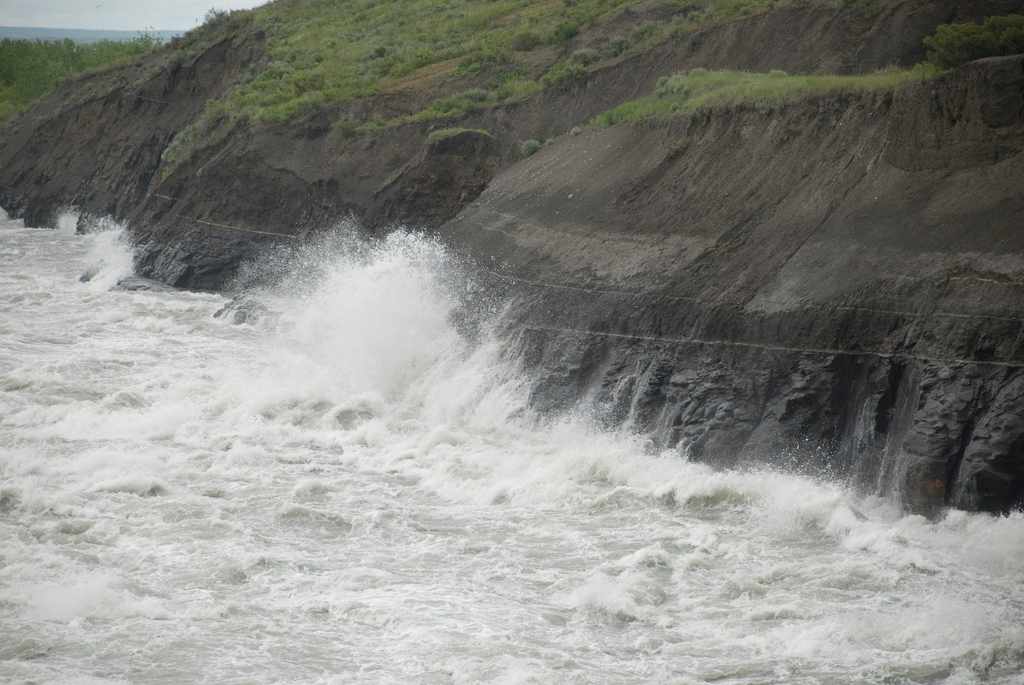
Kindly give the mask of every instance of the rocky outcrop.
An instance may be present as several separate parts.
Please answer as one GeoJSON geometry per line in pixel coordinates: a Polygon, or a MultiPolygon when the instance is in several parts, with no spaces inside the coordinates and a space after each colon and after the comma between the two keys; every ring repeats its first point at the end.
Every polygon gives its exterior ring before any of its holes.
{"type": "Polygon", "coordinates": [[[890,94],[828,97],[773,109],[747,108],[698,113],[668,126],[598,128],[564,139],[499,175],[479,198],[443,229],[451,242],[497,268],[490,276],[522,300],[510,328],[520,332],[524,365],[536,374],[534,401],[551,410],[584,403],[610,425],[627,424],[692,457],[722,463],[779,461],[850,477],[872,490],[894,490],[915,510],[930,511],[946,505],[1002,511],[1021,504],[1024,493],[1024,231],[1024,56],[978,61],[953,74],[890,94]]]}

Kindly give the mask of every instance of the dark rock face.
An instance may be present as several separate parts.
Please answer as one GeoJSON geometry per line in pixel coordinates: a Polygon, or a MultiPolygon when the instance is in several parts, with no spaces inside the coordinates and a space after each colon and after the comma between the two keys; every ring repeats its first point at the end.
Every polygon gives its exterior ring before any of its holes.
{"type": "Polygon", "coordinates": [[[500,268],[491,276],[522,299],[511,329],[520,331],[524,365],[537,375],[533,401],[541,408],[559,409],[583,402],[610,425],[629,425],[696,458],[723,464],[778,461],[848,477],[871,491],[896,491],[911,509],[928,512],[946,505],[1002,511],[1021,505],[1024,494],[1024,348],[1024,106],[1024,56],[979,61],[949,76],[900,90],[895,97],[870,95],[827,98],[769,111],[746,108],[696,116],[669,127],[618,127],[565,138],[498,176],[480,197],[442,230],[453,244],[500,268]]]}
{"type": "Polygon", "coordinates": [[[843,351],[818,352],[737,346],[722,342],[663,341],[527,328],[524,337],[524,365],[538,376],[533,399],[538,408],[558,410],[584,402],[608,426],[625,425],[652,436],[660,447],[676,448],[690,458],[725,466],[769,464],[842,478],[871,493],[900,497],[909,509],[929,513],[947,505],[1001,512],[1023,504],[1024,472],[1021,455],[1024,421],[1020,418],[1022,374],[1019,368],[966,363],[940,363],[843,351]]]}
{"type": "Polygon", "coordinates": [[[4,126],[0,154],[0,203],[33,226],[52,225],[60,208],[72,206],[97,216],[129,218],[148,192],[162,154],[176,133],[193,121],[211,98],[220,97],[236,80],[245,67],[260,63],[262,46],[258,41],[227,38],[207,44],[193,54],[159,52],[138,63],[77,78],[4,126]]]}
{"type": "Polygon", "coordinates": [[[410,221],[418,225],[436,226],[451,218],[472,199],[478,196],[486,187],[497,171],[502,154],[499,142],[489,134],[474,130],[460,130],[454,133],[423,145],[419,154],[403,166],[375,192],[373,210],[363,218],[372,225],[398,224],[410,221]]]}
{"type": "Polygon", "coordinates": [[[116,285],[117,289],[131,292],[148,291],[155,291],[159,292],[172,290],[170,287],[160,282],[149,279],[133,276],[129,276],[118,281],[116,285]]]}
{"type": "Polygon", "coordinates": [[[214,318],[222,319],[236,325],[247,324],[253,324],[269,318],[274,318],[273,314],[267,307],[257,300],[242,295],[235,297],[213,314],[214,318]]]}

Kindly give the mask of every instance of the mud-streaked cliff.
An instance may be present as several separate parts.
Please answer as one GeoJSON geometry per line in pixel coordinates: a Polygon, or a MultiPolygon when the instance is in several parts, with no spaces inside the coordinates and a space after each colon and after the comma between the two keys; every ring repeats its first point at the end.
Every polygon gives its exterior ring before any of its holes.
{"type": "Polygon", "coordinates": [[[498,176],[481,197],[443,229],[451,242],[493,265],[493,278],[519,291],[525,365],[539,370],[535,401],[556,409],[585,401],[612,425],[625,423],[696,458],[723,463],[773,461],[805,464],[853,477],[869,488],[901,490],[912,507],[928,511],[944,504],[1002,510],[1020,504],[1024,486],[1024,56],[977,61],[954,73],[888,94],[828,97],[770,109],[745,108],[699,113],[667,126],[616,126],[566,138],[498,176]]]}

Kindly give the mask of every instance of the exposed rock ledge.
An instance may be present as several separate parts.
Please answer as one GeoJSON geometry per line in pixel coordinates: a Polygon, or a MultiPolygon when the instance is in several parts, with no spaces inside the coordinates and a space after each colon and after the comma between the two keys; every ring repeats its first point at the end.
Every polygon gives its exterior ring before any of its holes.
{"type": "Polygon", "coordinates": [[[927,512],[945,505],[1001,511],[1021,505],[1024,494],[1024,117],[1024,56],[974,62],[957,73],[888,95],[827,98],[768,111],[753,108],[696,115],[669,126],[591,130],[563,140],[499,175],[477,200],[441,230],[451,242],[494,267],[494,278],[512,286],[522,302],[517,321],[527,366],[537,373],[534,402],[555,409],[585,401],[611,425],[628,424],[696,458],[725,464],[779,460],[827,469],[871,489],[901,492],[908,507],[927,512]]]}

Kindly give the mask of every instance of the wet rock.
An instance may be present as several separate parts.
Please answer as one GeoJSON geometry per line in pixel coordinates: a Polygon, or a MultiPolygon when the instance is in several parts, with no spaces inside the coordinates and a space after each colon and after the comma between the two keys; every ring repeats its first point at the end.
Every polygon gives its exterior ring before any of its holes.
{"type": "Polygon", "coordinates": [[[171,290],[169,286],[151,279],[135,276],[131,276],[119,280],[116,285],[116,289],[132,292],[150,291],[161,292],[165,292],[171,290]]]}
{"type": "Polygon", "coordinates": [[[254,299],[245,296],[241,296],[232,299],[213,314],[214,318],[222,319],[236,325],[245,324],[253,324],[266,319],[272,314],[266,306],[254,299]]]}
{"type": "Polygon", "coordinates": [[[7,514],[11,512],[21,504],[21,495],[18,490],[11,488],[0,488],[0,514],[7,514]]]}

